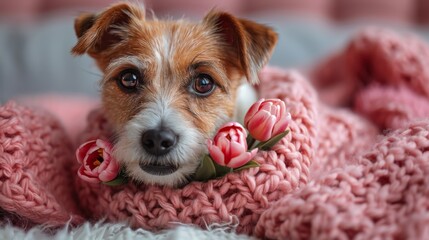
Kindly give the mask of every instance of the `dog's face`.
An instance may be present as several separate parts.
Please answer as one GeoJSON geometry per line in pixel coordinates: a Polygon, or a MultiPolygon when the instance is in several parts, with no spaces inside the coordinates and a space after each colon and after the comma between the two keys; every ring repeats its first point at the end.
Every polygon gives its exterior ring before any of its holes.
{"type": "Polygon", "coordinates": [[[94,58],[104,75],[101,84],[102,102],[107,117],[116,132],[114,152],[117,159],[124,165],[129,176],[135,180],[150,184],[177,186],[186,182],[199,166],[202,155],[206,153],[206,139],[211,138],[217,129],[233,117],[236,91],[244,78],[253,83],[257,83],[257,73],[267,61],[277,40],[277,35],[268,27],[245,20],[238,19],[226,13],[211,12],[200,22],[146,20],[143,8],[126,3],[120,3],[109,8],[98,15],[84,14],[76,19],[75,26],[78,42],[71,52],[78,55],[87,53],[94,58]]]}

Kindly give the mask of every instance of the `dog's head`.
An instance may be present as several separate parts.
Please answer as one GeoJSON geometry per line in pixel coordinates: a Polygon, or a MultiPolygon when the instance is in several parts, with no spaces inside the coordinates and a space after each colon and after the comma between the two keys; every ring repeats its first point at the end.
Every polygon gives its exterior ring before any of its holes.
{"type": "Polygon", "coordinates": [[[186,182],[199,166],[202,155],[206,153],[206,139],[211,138],[218,128],[233,117],[237,89],[245,78],[251,83],[258,83],[257,73],[268,60],[277,40],[276,32],[267,27],[247,20],[239,19],[227,13],[210,11],[201,22],[195,23],[184,21],[162,21],[155,19],[146,19],[144,8],[127,3],[119,3],[98,14],[83,14],[75,20],[75,30],[79,40],[71,52],[76,55],[87,53],[94,59],[104,75],[101,84],[102,103],[107,117],[116,132],[114,155],[124,165],[129,176],[137,181],[172,186],[176,186],[186,182]]]}

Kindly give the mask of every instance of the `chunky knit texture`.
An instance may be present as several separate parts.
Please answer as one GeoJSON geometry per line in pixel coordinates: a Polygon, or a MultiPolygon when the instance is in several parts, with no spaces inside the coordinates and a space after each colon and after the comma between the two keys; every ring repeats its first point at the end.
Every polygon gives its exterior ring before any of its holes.
{"type": "MultiPolygon", "coordinates": [[[[310,177],[310,164],[314,157],[317,147],[317,133],[323,135],[326,139],[318,144],[326,150],[317,152],[329,166],[338,166],[342,164],[340,160],[351,156],[359,150],[370,143],[377,131],[369,122],[346,111],[338,112],[325,107],[321,108],[316,103],[317,98],[316,94],[308,83],[300,74],[294,71],[285,71],[280,69],[268,68],[260,73],[261,85],[258,87],[262,98],[279,98],[284,100],[293,120],[290,126],[291,133],[269,152],[263,152],[255,158],[262,166],[238,173],[230,174],[223,178],[205,183],[192,183],[181,189],[175,189],[153,186],[137,186],[133,184],[123,187],[114,188],[105,186],[95,185],[76,179],[79,198],[86,212],[96,219],[107,217],[110,221],[128,220],[133,226],[156,230],[168,227],[177,222],[190,223],[202,226],[208,223],[224,222],[236,216],[239,224],[237,230],[242,233],[253,234],[254,228],[261,214],[275,201],[297,189],[306,185],[310,177]],[[317,124],[316,119],[322,120],[320,130],[316,128],[317,124]],[[355,144],[350,144],[351,139],[355,144]]],[[[103,118],[102,111],[98,110],[90,115],[90,124],[86,130],[82,142],[97,137],[108,138],[110,133],[105,133],[109,128],[107,120],[103,118]]],[[[319,169],[314,168],[314,175],[324,169],[319,164],[319,169]]]]}
{"type": "Polygon", "coordinates": [[[394,131],[383,138],[372,148],[359,158],[355,164],[332,170],[290,195],[286,196],[274,204],[269,210],[265,211],[260,219],[256,228],[257,235],[270,238],[283,239],[409,239],[426,239],[429,235],[429,201],[427,197],[429,193],[429,121],[410,124],[405,128],[394,131]]]}
{"type": "Polygon", "coordinates": [[[27,224],[40,223],[51,226],[59,226],[69,221],[78,222],[82,219],[73,215],[77,212],[72,185],[72,173],[68,170],[74,160],[70,141],[58,121],[45,111],[23,107],[13,103],[8,103],[0,108],[0,207],[11,214],[18,215],[20,220],[27,224]]]}
{"type": "Polygon", "coordinates": [[[366,117],[385,134],[374,138],[377,129],[344,111],[320,108],[329,115],[319,114],[318,148],[311,166],[313,176],[308,185],[274,203],[270,208],[263,213],[256,227],[256,236],[277,239],[426,239],[429,235],[429,184],[429,96],[427,90],[429,83],[429,49],[424,43],[413,37],[404,37],[385,30],[367,29],[356,36],[346,48],[317,67],[313,79],[322,99],[333,105],[347,106],[366,117]],[[349,132],[342,138],[338,136],[339,132],[349,132]]]}
{"type": "Polygon", "coordinates": [[[318,66],[314,72],[314,83],[323,101],[336,106],[349,106],[357,112],[369,118],[378,125],[381,129],[402,127],[409,121],[428,116],[429,108],[429,49],[427,44],[414,36],[401,36],[388,30],[369,28],[356,35],[344,49],[318,66]]]}
{"type": "MultiPolygon", "coordinates": [[[[71,215],[73,202],[69,197],[72,193],[65,176],[71,172],[77,193],[79,208],[87,219],[94,220],[105,218],[110,222],[127,221],[133,226],[153,231],[168,228],[179,222],[197,225],[203,227],[207,224],[238,221],[237,232],[273,239],[306,239],[310,238],[331,239],[429,239],[429,125],[429,63],[429,48],[415,37],[404,37],[385,30],[369,29],[357,35],[348,46],[318,66],[312,78],[320,97],[331,106],[322,103],[309,82],[297,72],[271,68],[264,69],[260,74],[261,83],[258,87],[261,97],[283,99],[292,116],[291,133],[270,151],[259,153],[256,158],[261,166],[204,183],[194,182],[180,189],[130,184],[124,186],[112,187],[84,182],[76,177],[77,162],[69,157],[72,150],[57,122],[48,115],[13,104],[6,104],[0,111],[0,149],[6,153],[0,156],[0,175],[1,183],[0,208],[39,223],[53,222],[60,224],[71,215]],[[30,189],[46,197],[27,197],[25,191],[7,191],[6,183],[18,177],[6,169],[18,169],[28,180],[15,181],[15,189],[30,189]],[[40,215],[40,209],[29,210],[27,203],[32,201],[47,206],[41,210],[54,209],[55,215],[40,215]],[[11,153],[10,142],[19,135],[18,141],[22,146],[20,155],[11,153]],[[53,171],[40,171],[52,165],[53,159],[70,164],[66,170],[56,163],[53,171]],[[19,126],[19,134],[10,134],[9,125],[19,126]],[[37,141],[39,155],[34,154],[35,149],[23,146],[32,145],[37,141]],[[37,172],[31,168],[34,157],[38,156],[37,172]],[[41,135],[35,133],[34,124],[45,132],[41,135]],[[63,181],[61,186],[53,184],[57,178],[63,181]],[[19,120],[11,120],[10,112],[19,120]],[[48,138],[41,142],[40,135],[48,138]],[[335,106],[349,107],[340,109],[335,106]],[[11,201],[14,197],[20,201],[11,201]]],[[[87,126],[79,142],[97,138],[109,138],[112,134],[108,121],[100,109],[89,114],[87,126]]]]}

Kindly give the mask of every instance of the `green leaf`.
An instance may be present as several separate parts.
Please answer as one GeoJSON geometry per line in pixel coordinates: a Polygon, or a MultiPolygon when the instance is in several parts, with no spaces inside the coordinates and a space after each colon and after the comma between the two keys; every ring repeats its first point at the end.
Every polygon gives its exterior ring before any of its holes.
{"type": "Polygon", "coordinates": [[[221,177],[233,171],[233,169],[229,167],[223,166],[220,165],[215,162],[213,162],[213,163],[215,167],[216,173],[216,177],[221,177]]]}
{"type": "Polygon", "coordinates": [[[256,140],[249,134],[251,133],[249,133],[246,139],[247,145],[249,150],[253,148],[252,147],[255,143],[256,140]]]}
{"type": "Polygon", "coordinates": [[[233,171],[235,172],[250,168],[257,167],[261,166],[258,164],[260,163],[255,162],[257,161],[252,160],[250,161],[244,165],[238,168],[235,168],[233,171]]]}
{"type": "Polygon", "coordinates": [[[265,151],[268,150],[269,150],[276,144],[291,131],[287,130],[284,132],[279,134],[268,140],[264,142],[259,143],[256,147],[257,148],[258,148],[265,151]]]}
{"type": "Polygon", "coordinates": [[[114,179],[110,181],[106,182],[101,182],[104,184],[110,186],[117,186],[125,184],[128,182],[126,178],[121,175],[117,175],[119,176],[114,179]]]}
{"type": "Polygon", "coordinates": [[[205,155],[200,166],[197,170],[194,176],[194,180],[199,181],[206,181],[210,179],[212,179],[216,177],[216,169],[214,165],[213,161],[209,155],[205,155]]]}

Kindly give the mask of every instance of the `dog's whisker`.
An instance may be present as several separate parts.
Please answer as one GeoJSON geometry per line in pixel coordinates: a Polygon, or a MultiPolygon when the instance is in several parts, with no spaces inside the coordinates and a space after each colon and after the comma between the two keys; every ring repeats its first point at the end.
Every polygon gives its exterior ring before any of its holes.
{"type": "Polygon", "coordinates": [[[92,71],[92,70],[87,69],[83,69],[83,73],[84,72],[97,77],[102,78],[103,76],[101,73],[92,71]]]}

